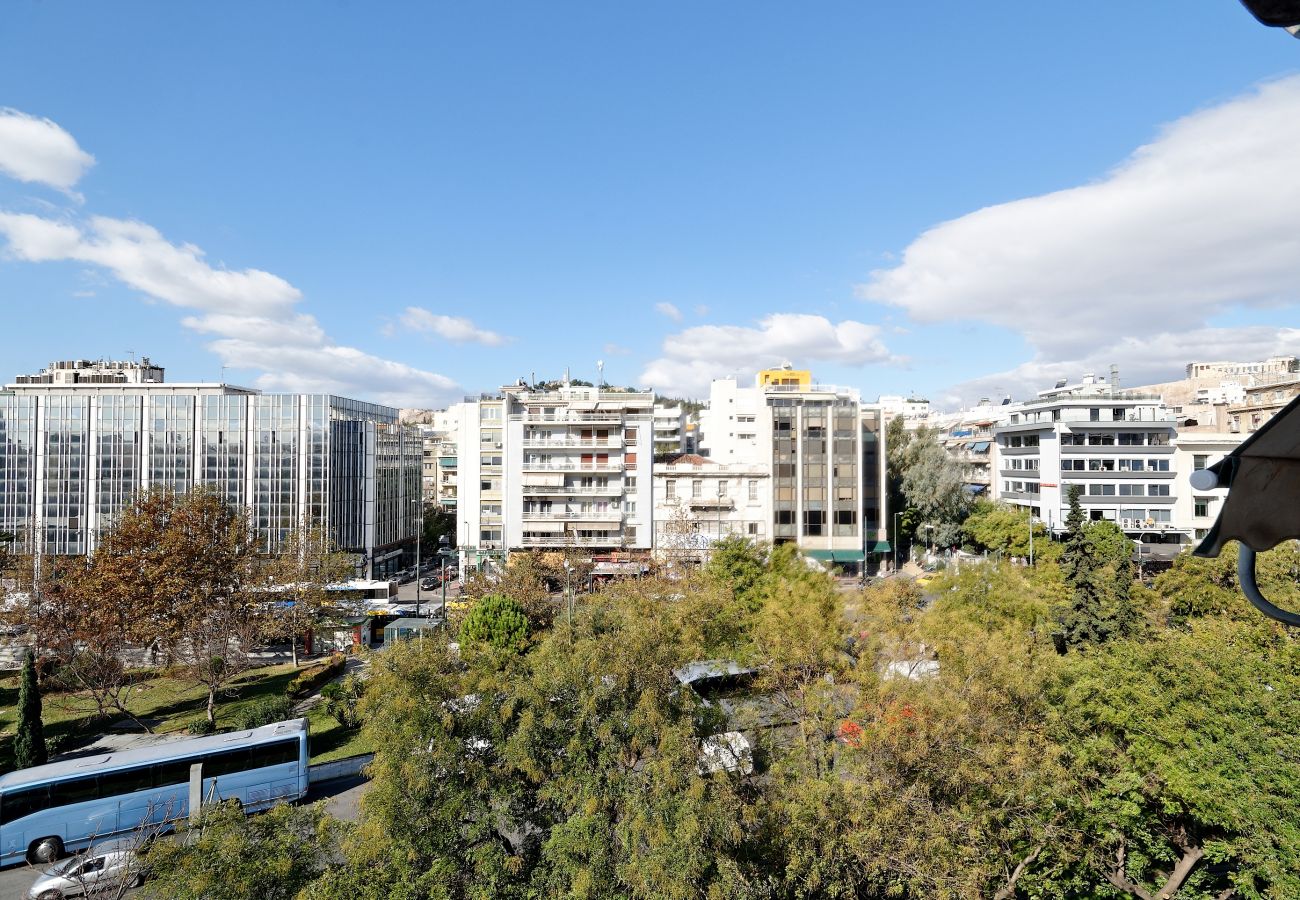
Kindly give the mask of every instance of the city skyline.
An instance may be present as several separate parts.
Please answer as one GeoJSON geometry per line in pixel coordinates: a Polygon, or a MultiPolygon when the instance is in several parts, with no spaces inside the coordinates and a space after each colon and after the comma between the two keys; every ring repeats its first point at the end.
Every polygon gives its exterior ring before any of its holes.
{"type": "Polygon", "coordinates": [[[392,8],[385,16],[338,6],[305,21],[287,12],[235,6],[222,17],[147,3],[151,17],[22,5],[0,38],[0,107],[0,287],[7,299],[9,378],[62,358],[149,355],[177,380],[226,381],[272,391],[332,391],[392,405],[435,407],[524,376],[598,378],[678,396],[706,397],[710,380],[788,361],[869,396],[917,392],[942,407],[1007,393],[1020,395],[1117,364],[1125,385],[1174,379],[1190,360],[1255,359],[1300,352],[1294,242],[1300,204],[1288,164],[1300,120],[1299,48],[1227,3],[1191,12],[1169,2],[1132,10],[1118,4],[1038,13],[1032,21],[940,3],[929,14],[830,6],[811,17],[773,6],[619,12],[575,5],[571,14],[392,8]]]}

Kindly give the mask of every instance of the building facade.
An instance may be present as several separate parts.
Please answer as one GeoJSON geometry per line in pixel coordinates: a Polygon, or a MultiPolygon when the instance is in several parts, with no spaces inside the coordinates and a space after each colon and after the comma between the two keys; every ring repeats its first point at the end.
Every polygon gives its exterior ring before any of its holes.
{"type": "Polygon", "coordinates": [[[648,554],[652,543],[653,394],[574,386],[537,390],[522,384],[460,403],[458,469],[458,543],[463,565],[476,567],[514,550],[579,549],[597,559],[622,554],[648,554]]]}
{"type": "Polygon", "coordinates": [[[761,465],[723,464],[695,454],[684,454],[656,458],[653,473],[654,516],[654,549],[657,557],[669,560],[680,558],[703,561],[715,542],[736,535],[755,542],[769,542],[772,536],[770,467],[761,465]]]}
{"type": "Polygon", "coordinates": [[[0,394],[0,530],[11,532],[32,552],[63,555],[91,553],[136,492],[158,486],[184,492],[198,485],[210,485],[232,504],[247,509],[266,551],[273,552],[289,531],[303,523],[321,524],[343,550],[360,554],[368,576],[396,568],[403,543],[414,538],[419,519],[421,443],[414,429],[398,425],[395,409],[324,394],[269,394],[225,384],[164,383],[162,368],[143,363],[69,361],[54,364],[36,376],[20,376],[0,394]]]}
{"type": "Polygon", "coordinates": [[[712,382],[709,405],[701,414],[701,443],[715,463],[726,466],[765,467],[769,470],[772,514],[770,538],[774,543],[795,542],[805,554],[822,561],[858,567],[869,554],[886,552],[888,546],[882,525],[885,520],[884,413],[878,405],[864,406],[855,390],[815,384],[807,371],[779,369],[760,372],[753,387],[740,387],[734,379],[719,379],[712,382]]]}

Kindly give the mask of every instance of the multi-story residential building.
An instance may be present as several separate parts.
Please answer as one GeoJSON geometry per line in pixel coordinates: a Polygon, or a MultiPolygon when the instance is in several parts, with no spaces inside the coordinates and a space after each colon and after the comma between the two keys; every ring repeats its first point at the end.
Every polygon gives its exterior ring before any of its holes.
{"type": "Polygon", "coordinates": [[[564,385],[557,389],[536,390],[524,384],[502,388],[500,394],[469,398],[460,407],[458,469],[458,543],[464,565],[475,566],[513,550],[580,548],[595,558],[612,557],[617,551],[648,553],[652,543],[653,394],[564,385]]]}
{"type": "Polygon", "coordinates": [[[164,382],[162,368],[143,362],[73,361],[55,363],[35,376],[20,376],[0,394],[0,530],[13,533],[32,552],[48,554],[90,553],[136,492],[160,485],[183,492],[201,484],[213,486],[232,503],[246,508],[268,552],[274,549],[290,530],[304,523],[323,525],[342,549],[360,554],[367,577],[390,571],[418,529],[421,449],[416,431],[398,424],[396,409],[324,394],[270,394],[225,384],[164,382]]]}
{"type": "Polygon", "coordinates": [[[1020,411],[1020,404],[1012,402],[1009,397],[995,405],[988,399],[983,399],[976,406],[953,413],[930,414],[927,426],[935,430],[937,439],[952,458],[963,465],[968,489],[973,495],[993,494],[994,477],[992,469],[994,428],[1009,421],[1011,414],[1020,411]]]}
{"type": "Polygon", "coordinates": [[[1186,378],[1250,375],[1277,375],[1300,374],[1300,358],[1293,356],[1281,356],[1253,362],[1194,362],[1186,366],[1186,378]]]}
{"type": "Polygon", "coordinates": [[[426,504],[434,504],[445,510],[454,511],[457,505],[458,453],[460,410],[458,403],[446,410],[436,410],[430,413],[430,424],[420,426],[424,442],[423,496],[426,504]]]}
{"type": "Polygon", "coordinates": [[[877,405],[881,407],[886,422],[901,417],[904,423],[904,427],[909,430],[915,430],[930,424],[931,409],[929,400],[913,396],[905,397],[898,395],[880,395],[877,400],[877,405]]]}
{"type": "Polygon", "coordinates": [[[1215,464],[1239,445],[1243,437],[1239,434],[1219,434],[1190,430],[1180,430],[1174,442],[1174,464],[1175,474],[1173,516],[1174,527],[1194,541],[1203,539],[1219,515],[1221,504],[1228,492],[1226,488],[1199,490],[1192,487],[1190,478],[1194,472],[1215,464]]]}
{"type": "Polygon", "coordinates": [[[686,437],[688,414],[685,408],[679,404],[671,406],[657,402],[653,408],[653,419],[654,451],[655,455],[687,453],[686,437]]]}
{"type": "Polygon", "coordinates": [[[1174,465],[1175,418],[1158,396],[1116,391],[1111,384],[1086,375],[1082,384],[1043,391],[994,428],[995,442],[996,494],[1001,500],[1024,507],[1054,530],[1062,529],[1068,512],[1068,489],[1075,484],[1081,488],[1080,502],[1091,520],[1114,520],[1130,537],[1156,543],[1178,543],[1184,539],[1174,519],[1176,469],[1174,465]]]}
{"type": "Polygon", "coordinates": [[[656,459],[653,474],[654,515],[654,548],[657,556],[669,559],[684,557],[702,561],[715,541],[734,535],[765,543],[771,539],[772,520],[770,480],[770,467],[765,465],[723,464],[695,454],[680,454],[656,459]]]}
{"type": "Polygon", "coordinates": [[[810,557],[851,567],[861,565],[866,554],[887,552],[888,546],[881,524],[886,518],[884,475],[884,420],[880,406],[863,406],[855,390],[815,384],[809,372],[785,368],[759,372],[754,387],[741,387],[731,378],[712,382],[709,405],[701,414],[701,441],[711,459],[724,466],[769,467],[772,517],[771,540],[777,543],[793,541],[810,557]]]}
{"type": "Polygon", "coordinates": [[[1248,434],[1255,431],[1289,403],[1300,391],[1300,373],[1266,374],[1255,376],[1253,384],[1245,388],[1243,397],[1240,402],[1227,404],[1228,430],[1233,433],[1248,434]]]}

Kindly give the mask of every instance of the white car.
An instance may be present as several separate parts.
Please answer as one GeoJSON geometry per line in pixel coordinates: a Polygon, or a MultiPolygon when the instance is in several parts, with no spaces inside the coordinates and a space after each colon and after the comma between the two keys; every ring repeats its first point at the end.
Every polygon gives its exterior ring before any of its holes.
{"type": "Polygon", "coordinates": [[[116,891],[122,884],[137,885],[143,881],[143,869],[136,845],[125,842],[110,842],[101,844],[56,863],[44,872],[28,890],[25,896],[28,900],[62,900],[66,898],[88,896],[104,891],[116,891]]]}

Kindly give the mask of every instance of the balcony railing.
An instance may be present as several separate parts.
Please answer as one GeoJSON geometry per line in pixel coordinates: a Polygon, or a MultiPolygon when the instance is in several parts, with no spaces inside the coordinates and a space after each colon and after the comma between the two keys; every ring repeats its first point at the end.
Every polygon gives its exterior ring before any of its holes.
{"type": "Polygon", "coordinates": [[[582,465],[572,464],[571,465],[534,463],[524,462],[522,468],[526,472],[577,472],[610,473],[622,472],[624,465],[621,461],[612,461],[607,463],[582,465]]]}
{"type": "Polygon", "coordinates": [[[564,413],[549,414],[529,413],[517,413],[510,416],[510,420],[527,424],[534,423],[622,423],[625,414],[618,412],[569,411],[564,413]]]}
{"type": "Polygon", "coordinates": [[[604,522],[621,521],[623,516],[621,510],[587,511],[554,510],[545,512],[523,512],[522,517],[523,521],[599,521],[604,522]]]}
{"type": "Polygon", "coordinates": [[[724,496],[725,497],[694,497],[687,500],[688,505],[693,508],[728,509],[733,509],[735,505],[733,498],[724,496]]]}
{"type": "Polygon", "coordinates": [[[614,484],[599,486],[551,485],[523,485],[522,490],[524,494],[571,495],[618,495],[623,493],[623,486],[621,482],[614,484]]]}
{"type": "Polygon", "coordinates": [[[602,537],[581,537],[569,535],[525,536],[521,539],[522,546],[528,547],[600,546],[611,547],[618,547],[624,543],[624,537],[618,534],[602,537]]]}
{"type": "Polygon", "coordinates": [[[621,437],[617,436],[603,439],[575,437],[533,437],[525,436],[523,443],[525,448],[542,449],[602,448],[622,448],[624,443],[621,437]]]}

